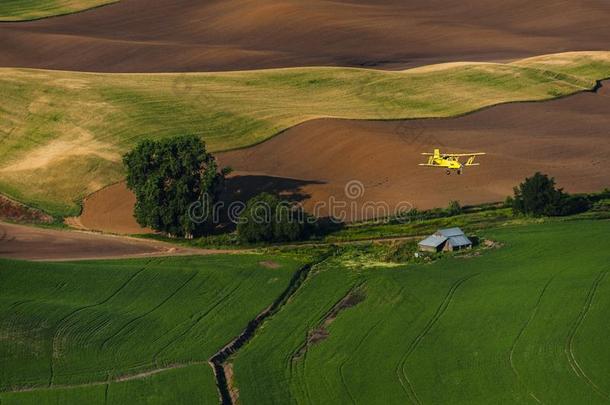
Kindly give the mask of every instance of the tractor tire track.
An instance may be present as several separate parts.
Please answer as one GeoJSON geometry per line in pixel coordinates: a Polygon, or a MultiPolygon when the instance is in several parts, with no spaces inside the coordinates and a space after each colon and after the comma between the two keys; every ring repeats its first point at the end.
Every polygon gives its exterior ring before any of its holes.
{"type": "MultiPolygon", "coordinates": [[[[364,343],[376,328],[384,321],[385,321],[386,317],[382,317],[367,331],[363,337],[356,346],[355,348],[348,356],[339,366],[339,372],[342,384],[343,385],[351,400],[352,404],[356,405],[356,400],[350,391],[345,378],[344,373],[344,368],[347,362],[351,359],[353,354],[358,352],[359,349],[364,343]]],[[[405,288],[403,284],[396,295],[401,298],[405,288]]],[[[394,275],[391,276],[397,283],[397,281],[394,275]]]]}
{"type": "Polygon", "coordinates": [[[538,311],[541,304],[542,299],[550,284],[555,279],[556,275],[549,279],[543,287],[533,308],[531,313],[527,320],[519,331],[511,347],[509,354],[509,362],[512,370],[518,381],[523,385],[530,396],[538,403],[543,403],[529,388],[527,384],[523,379],[517,369],[514,363],[514,353],[519,341],[527,328],[535,317],[538,311]]]}
{"type": "Polygon", "coordinates": [[[247,277],[244,278],[227,293],[229,294],[223,294],[221,293],[219,298],[210,308],[206,310],[197,317],[183,332],[177,335],[166,344],[159,349],[153,356],[153,364],[158,364],[158,358],[162,352],[166,350],[174,344],[180,339],[185,336],[189,333],[204,319],[211,313],[221,305],[227,301],[241,286],[244,282],[248,280],[252,277],[254,272],[250,271],[247,277]]]}
{"type": "Polygon", "coordinates": [[[584,305],[575,321],[574,322],[567,337],[564,349],[568,362],[574,373],[588,385],[598,394],[607,400],[610,399],[610,395],[599,387],[585,372],[577,360],[574,353],[574,340],[590,309],[598,288],[608,273],[608,271],[603,271],[597,276],[588,291],[586,296],[584,305]]]}
{"type": "Polygon", "coordinates": [[[455,293],[463,283],[478,275],[478,273],[462,278],[453,283],[438,308],[419,334],[415,338],[410,344],[407,350],[401,359],[396,369],[396,373],[403,389],[409,398],[411,402],[419,405],[422,403],[417,394],[407,374],[405,365],[409,357],[417,348],[421,342],[446,311],[453,299],[455,293]]]}
{"type": "Polygon", "coordinates": [[[369,329],[353,350],[344,361],[340,364],[339,369],[339,373],[341,382],[350,399],[351,403],[354,405],[357,403],[355,398],[351,392],[346,381],[344,373],[344,368],[347,362],[352,358],[352,354],[357,353],[359,349],[377,327],[381,323],[385,320],[385,317],[379,320],[373,325],[369,329]]]}
{"type": "MultiPolygon", "coordinates": [[[[50,374],[48,388],[52,388],[54,384],[55,372],[55,359],[56,355],[59,351],[58,342],[57,340],[61,331],[61,325],[67,320],[78,313],[87,309],[102,305],[108,302],[118,294],[126,287],[145,270],[147,269],[150,264],[157,260],[153,258],[148,260],[141,268],[136,271],[121,285],[110,295],[103,300],[94,304],[84,306],[74,310],[59,320],[56,325],[55,331],[51,343],[50,366],[50,374]]],[[[159,262],[163,260],[162,258],[159,262]]]]}
{"type": "Polygon", "coordinates": [[[96,381],[74,384],[57,384],[50,388],[47,386],[39,386],[19,388],[0,392],[3,394],[8,393],[19,393],[26,392],[47,391],[50,389],[70,389],[88,387],[100,386],[104,385],[108,387],[114,383],[138,380],[147,378],[167,371],[205,364],[209,362],[201,360],[202,361],[192,361],[184,363],[176,363],[163,367],[148,369],[132,374],[125,374],[103,380],[104,381],[96,381]]]}
{"type": "Polygon", "coordinates": [[[159,303],[148,311],[132,319],[119,328],[117,331],[103,341],[101,346],[101,350],[106,350],[108,343],[131,325],[141,319],[149,315],[161,307],[175,296],[188,284],[199,274],[196,270],[190,277],[175,290],[169,295],[159,303]]]}

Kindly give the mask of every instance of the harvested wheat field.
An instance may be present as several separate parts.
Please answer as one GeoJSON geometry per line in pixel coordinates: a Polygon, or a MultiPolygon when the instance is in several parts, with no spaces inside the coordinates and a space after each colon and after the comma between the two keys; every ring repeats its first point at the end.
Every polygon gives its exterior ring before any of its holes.
{"type": "MultiPolygon", "coordinates": [[[[324,204],[332,198],[347,203],[347,210],[340,209],[334,214],[345,215],[347,220],[359,220],[373,217],[381,213],[364,202],[386,203],[390,209],[403,208],[402,201],[422,209],[446,206],[452,200],[470,204],[504,200],[518,183],[538,170],[555,177],[559,185],[570,192],[594,192],[610,186],[610,168],[602,164],[610,152],[610,83],[594,92],[587,92],[547,102],[515,103],[497,106],[457,118],[389,121],[368,121],[325,119],[310,121],[292,128],[266,142],[253,147],[217,154],[220,163],[236,170],[228,182],[228,200],[246,200],[262,190],[291,196],[312,212],[318,203],[318,214],[332,214],[324,204]],[[447,176],[442,169],[417,166],[423,159],[420,152],[431,151],[435,146],[449,152],[485,151],[489,154],[480,158],[481,166],[466,169],[462,176],[447,176]],[[364,185],[364,194],[353,200],[345,195],[345,185],[354,179],[364,185]]],[[[86,227],[113,232],[137,233],[142,231],[132,217],[134,196],[120,183],[95,193],[85,200],[82,222],[86,227]],[[113,224],[120,218],[120,227],[113,224]]]]}
{"type": "MultiPolygon", "coordinates": [[[[372,66],[383,68],[401,68],[441,61],[466,60],[505,60],[546,53],[586,49],[591,50],[606,49],[610,36],[610,26],[607,22],[610,4],[603,0],[572,1],[560,0],[491,2],[482,0],[415,1],[385,0],[346,1],[234,0],[211,1],[191,0],[122,0],[117,3],[71,15],[29,22],[9,22],[0,24],[0,66],[34,67],[70,70],[125,72],[210,71],[313,65],[372,66]]],[[[105,3],[100,1],[79,1],[80,7],[105,3]]],[[[4,19],[16,19],[15,11],[8,10],[4,19]]]]}

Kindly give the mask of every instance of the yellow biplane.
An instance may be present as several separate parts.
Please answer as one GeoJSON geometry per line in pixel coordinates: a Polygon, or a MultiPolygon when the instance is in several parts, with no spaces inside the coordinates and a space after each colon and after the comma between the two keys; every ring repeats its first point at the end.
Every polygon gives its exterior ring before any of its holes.
{"type": "Polygon", "coordinates": [[[458,175],[461,174],[465,166],[477,166],[480,164],[474,162],[476,156],[485,155],[485,153],[465,153],[461,154],[453,153],[441,153],[439,149],[434,149],[434,153],[421,153],[425,156],[429,156],[427,163],[420,163],[419,166],[427,166],[445,168],[447,175],[451,174],[451,170],[455,170],[458,175]],[[462,157],[469,157],[465,163],[462,163],[458,160],[462,157]]]}

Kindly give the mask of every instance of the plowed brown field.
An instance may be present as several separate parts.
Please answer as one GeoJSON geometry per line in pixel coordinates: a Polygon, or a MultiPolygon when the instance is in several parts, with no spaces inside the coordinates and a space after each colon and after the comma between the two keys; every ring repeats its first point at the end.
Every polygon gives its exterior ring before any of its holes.
{"type": "MultiPolygon", "coordinates": [[[[311,211],[316,204],[327,203],[318,213],[327,216],[330,197],[347,203],[347,219],[360,219],[373,216],[374,210],[363,208],[366,201],[387,203],[390,209],[405,201],[419,208],[445,207],[452,199],[469,204],[503,200],[522,179],[538,170],[550,174],[569,192],[592,192],[610,186],[610,168],[602,163],[610,153],[610,82],[596,93],[588,92],[548,102],[520,103],[501,105],[458,118],[397,121],[314,120],[295,127],[264,143],[250,148],[218,154],[220,163],[234,167],[236,172],[229,182],[229,198],[245,199],[261,191],[291,194],[311,211]],[[483,151],[489,154],[480,158],[481,166],[466,169],[463,175],[447,175],[440,169],[417,166],[423,159],[419,152],[430,151],[439,146],[443,151],[462,152],[483,151]],[[364,185],[364,195],[352,200],[345,195],[345,185],[354,179],[364,185]]],[[[105,218],[121,218],[121,226],[128,227],[131,233],[138,231],[131,215],[128,192],[123,186],[105,188],[86,201],[96,201],[95,211],[85,204],[86,224],[95,224],[94,228],[118,232],[117,228],[104,228],[105,218]]]]}
{"type": "Polygon", "coordinates": [[[539,1],[511,0],[504,1],[468,0],[344,0],[340,1],[318,0],[123,0],[119,3],[75,14],[30,22],[0,23],[0,66],[34,67],[71,70],[117,72],[213,71],[288,66],[331,65],[394,68],[457,60],[502,60],[569,50],[606,50],[610,39],[610,3],[605,0],[543,0],[539,1]]]}

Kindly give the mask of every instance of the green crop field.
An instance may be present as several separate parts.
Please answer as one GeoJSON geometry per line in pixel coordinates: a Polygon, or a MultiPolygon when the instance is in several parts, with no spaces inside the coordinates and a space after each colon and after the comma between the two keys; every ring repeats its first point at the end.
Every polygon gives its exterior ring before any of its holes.
{"type": "Polygon", "coordinates": [[[57,263],[40,263],[0,260],[0,400],[1,404],[46,403],[185,403],[219,403],[212,367],[207,362],[212,355],[239,334],[249,321],[271,304],[287,287],[294,271],[302,265],[299,258],[250,254],[216,256],[57,263]]]}
{"type": "Polygon", "coordinates": [[[610,307],[610,263],[606,237],[610,229],[609,221],[568,221],[500,228],[485,232],[485,236],[503,244],[502,248],[488,250],[478,257],[446,258],[430,264],[387,267],[351,250],[316,267],[295,295],[234,358],[235,381],[241,403],[380,404],[430,403],[443,404],[488,404],[495,403],[600,404],[610,402],[610,356],[608,311],[610,307]],[[360,298],[340,311],[332,310],[348,295],[360,298]]]}
{"type": "Polygon", "coordinates": [[[112,3],[118,2],[120,0],[2,0],[0,3],[0,21],[23,21],[68,14],[112,3]]]}
{"type": "Polygon", "coordinates": [[[103,74],[6,68],[0,69],[0,91],[4,98],[0,110],[0,191],[16,199],[58,215],[70,215],[78,212],[78,201],[86,195],[124,177],[120,156],[141,139],[167,137],[183,134],[199,134],[213,152],[249,146],[261,142],[298,123],[321,117],[334,117],[360,119],[387,119],[454,116],[499,103],[550,99],[593,88],[596,80],[610,77],[610,52],[580,52],[543,56],[506,64],[490,63],[454,63],[430,66],[402,71],[385,71],[349,68],[298,68],[235,72],[171,74],[103,74]]]}

